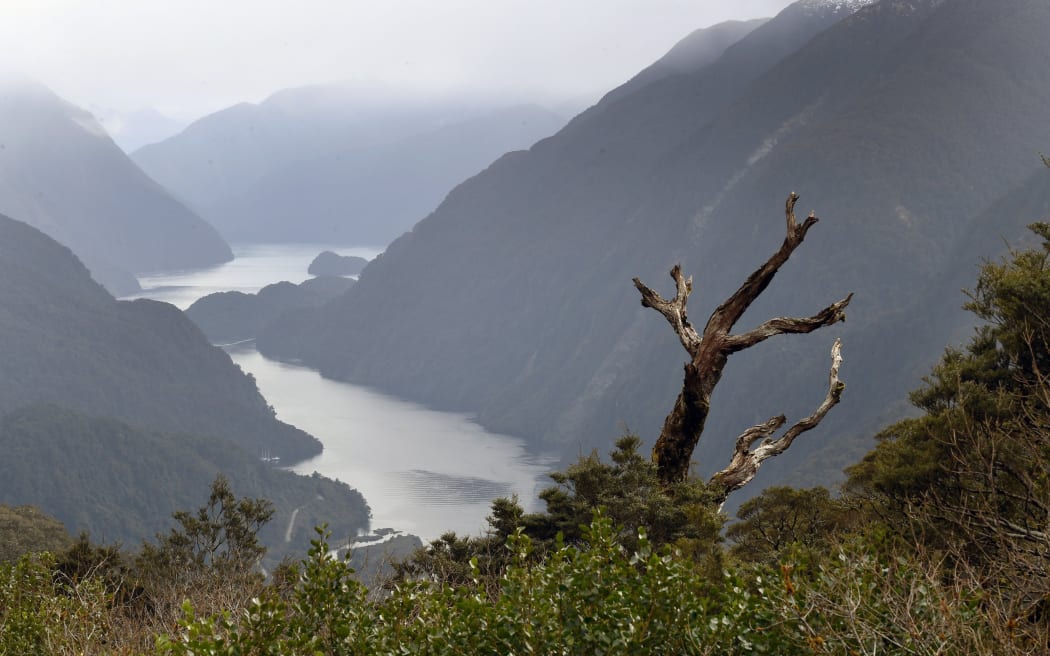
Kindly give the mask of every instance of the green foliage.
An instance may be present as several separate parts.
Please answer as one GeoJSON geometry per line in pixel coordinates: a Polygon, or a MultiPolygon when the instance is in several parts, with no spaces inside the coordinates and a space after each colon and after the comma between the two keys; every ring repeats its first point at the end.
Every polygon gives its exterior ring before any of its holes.
{"type": "Polygon", "coordinates": [[[241,575],[253,570],[267,549],[258,541],[258,532],[274,515],[273,505],[264,499],[236,498],[226,478],[220,475],[213,481],[207,503],[195,512],[177,511],[173,515],[179,526],[165,535],[159,535],[156,545],[145,543],[140,556],[140,568],[147,569],[159,568],[172,573],[188,570],[198,571],[210,569],[225,575],[241,575]]]}
{"type": "Polygon", "coordinates": [[[868,506],[871,515],[898,539],[946,556],[946,577],[981,582],[1005,618],[1030,617],[1032,622],[1020,622],[1030,631],[1046,630],[1050,624],[1042,607],[1050,592],[1050,473],[1050,313],[1050,225],[1037,224],[1030,227],[1043,240],[1040,248],[1012,252],[1005,261],[984,263],[967,308],[985,322],[964,349],[949,349],[911,399],[924,414],[896,423],[880,433],[880,443],[861,462],[849,469],[848,492],[868,506]]]}
{"type": "Polygon", "coordinates": [[[237,618],[227,613],[202,618],[187,604],[178,635],[157,638],[158,655],[339,654],[719,654],[910,653],[914,654],[987,653],[994,644],[977,594],[947,588],[916,561],[879,559],[860,548],[848,549],[809,576],[799,576],[789,567],[748,567],[727,571],[713,581],[677,551],[655,548],[643,531],[635,537],[636,550],[625,550],[611,521],[599,514],[582,532],[579,544],[557,543],[544,559],[536,559],[533,541],[519,530],[506,541],[511,557],[494,597],[483,593],[478,581],[461,585],[418,581],[394,587],[384,599],[371,601],[345,562],[331,556],[324,536],[316,542],[290,595],[264,594],[237,618]]]}
{"type": "Polygon", "coordinates": [[[880,445],[849,471],[849,487],[863,495],[876,495],[900,507],[929,493],[954,493],[967,483],[958,476],[968,467],[959,461],[973,462],[991,455],[999,468],[1030,470],[1021,460],[1047,456],[1032,438],[1049,415],[1044,374],[1050,369],[1050,225],[1036,224],[1030,228],[1044,239],[1043,248],[1013,253],[1007,261],[984,264],[967,308],[987,322],[964,349],[948,349],[919,390],[910,395],[913,403],[925,414],[893,424],[879,435],[880,445]],[[987,453],[986,443],[993,435],[1002,438],[994,455],[987,453]]]}
{"type": "Polygon", "coordinates": [[[827,489],[820,487],[802,490],[786,487],[769,487],[758,496],[742,504],[737,511],[737,522],[729,526],[725,535],[733,542],[731,553],[745,562],[777,562],[792,550],[827,551],[836,534],[850,522],[850,510],[841,500],[833,499],[827,489]]]}
{"type": "Polygon", "coordinates": [[[672,545],[715,572],[720,570],[722,518],[716,510],[712,495],[701,480],[690,479],[667,487],[660,481],[655,464],[637,452],[642,442],[636,435],[625,435],[619,439],[610,455],[611,462],[604,462],[596,453],[583,457],[564,472],[553,472],[550,477],[558,484],[541,492],[540,497],[547,505],[544,512],[525,513],[516,499],[498,499],[493,502],[489,534],[478,538],[445,534],[394,567],[396,580],[424,579],[463,585],[478,577],[490,583],[503,572],[510,563],[508,540],[519,533],[534,541],[533,558],[540,559],[560,541],[571,544],[586,541],[585,530],[597,510],[605,513],[617,528],[620,539],[626,548],[635,549],[638,532],[645,529],[650,543],[658,547],[672,545]]]}
{"type": "Polygon", "coordinates": [[[14,563],[0,563],[0,656],[50,656],[61,654],[103,653],[110,627],[107,615],[110,599],[99,579],[90,578],[83,581],[74,581],[54,577],[54,560],[50,555],[27,554],[14,563]]]}
{"type": "Polygon", "coordinates": [[[628,546],[641,528],[647,528],[654,544],[661,545],[684,541],[701,541],[712,544],[717,543],[722,521],[713,510],[713,496],[699,479],[692,478],[666,487],[659,478],[655,464],[638,452],[642,442],[637,436],[628,434],[619,439],[610,455],[611,463],[602,462],[596,453],[583,457],[564,472],[552,473],[551,477],[558,485],[541,492],[540,497],[546,504],[546,512],[523,517],[522,524],[529,535],[547,540],[560,533],[569,541],[576,539],[595,511],[602,507],[621,530],[628,546]]]}

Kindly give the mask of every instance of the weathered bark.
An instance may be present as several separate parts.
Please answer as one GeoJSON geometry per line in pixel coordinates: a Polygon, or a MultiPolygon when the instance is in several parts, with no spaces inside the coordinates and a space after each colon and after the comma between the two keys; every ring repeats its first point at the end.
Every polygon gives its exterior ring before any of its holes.
{"type": "Polygon", "coordinates": [[[832,365],[829,376],[829,389],[823,402],[811,415],[798,421],[776,440],[771,437],[786,421],[786,416],[780,415],[763,424],[750,428],[737,438],[734,453],[729,465],[711,478],[709,484],[716,492],[718,504],[724,502],[730,493],[741,488],[754,478],[762,462],[787,450],[799,435],[817,426],[831,408],[838,403],[845,386],[839,379],[838,374],[842,359],[840,339],[836,339],[831,350],[832,365]],[[759,440],[763,441],[756,449],[751,449],[759,440]]]}
{"type": "MultiPolygon", "coordinates": [[[[668,483],[684,479],[688,475],[693,452],[703,431],[710,408],[711,395],[721,377],[729,355],[755,345],[774,335],[808,333],[843,320],[852,294],[807,318],[774,318],[745,333],[732,335],[731,330],[752,303],[768,286],[780,268],[804,240],[807,232],[818,220],[812,213],[799,225],[794,212],[799,196],[792,192],[785,203],[786,235],[781,247],[744,282],[742,286],[713,312],[700,335],[687,318],[687,301],[692,289],[692,278],[684,278],[679,264],[669,272],[676,285],[676,294],[671,300],[665,299],[635,277],[634,284],[641,294],[641,305],[657,310],[667,319],[691,358],[685,365],[683,387],[654,447],[652,457],[662,480],[668,483]]],[[[732,463],[711,481],[724,489],[723,498],[749,481],[763,460],[784,451],[799,434],[817,425],[826,413],[838,400],[844,385],[837,381],[838,364],[841,360],[836,341],[832,370],[834,391],[816,413],[794,425],[780,439],[771,441],[769,437],[787,421],[780,416],[747,431],[739,437],[732,463]],[[750,451],[752,445],[760,439],[767,440],[754,452],[750,451]]]]}

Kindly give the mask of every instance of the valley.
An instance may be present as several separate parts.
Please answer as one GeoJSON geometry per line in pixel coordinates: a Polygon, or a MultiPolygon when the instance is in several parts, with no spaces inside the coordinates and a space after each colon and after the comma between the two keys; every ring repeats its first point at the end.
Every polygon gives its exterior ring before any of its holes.
{"type": "MultiPolygon", "coordinates": [[[[225,346],[234,363],[253,377],[263,395],[275,410],[277,418],[316,436],[325,447],[321,455],[291,466],[292,471],[306,475],[315,473],[353,485],[370,503],[373,528],[395,528],[429,541],[450,530],[475,536],[485,530],[491,502],[495,497],[517,495],[527,509],[535,507],[539,490],[551,483],[546,477],[557,458],[529,452],[520,439],[488,432],[466,415],[436,411],[359,386],[327,379],[307,367],[273,361],[261,356],[249,342],[225,346]]],[[[316,255],[327,248],[372,259],[378,254],[375,248],[308,244],[233,244],[234,260],[219,267],[151,275],[142,279],[143,292],[137,295],[186,307],[206,294],[227,291],[254,293],[279,279],[298,283],[308,278],[307,267],[316,255]]]]}
{"type": "Polygon", "coordinates": [[[699,2],[292,2],[288,0],[104,3],[57,0],[0,6],[0,654],[154,656],[206,654],[832,654],[1041,654],[1050,643],[1050,161],[1050,4],[1045,0],[746,0],[699,2]]]}

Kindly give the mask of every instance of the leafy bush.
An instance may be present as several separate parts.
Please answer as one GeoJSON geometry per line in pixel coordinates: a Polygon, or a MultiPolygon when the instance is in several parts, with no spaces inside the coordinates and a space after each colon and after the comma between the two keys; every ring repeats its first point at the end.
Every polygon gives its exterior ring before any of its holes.
{"type": "Polygon", "coordinates": [[[499,582],[499,594],[492,599],[477,581],[464,585],[418,581],[395,587],[385,599],[372,601],[345,562],[331,556],[325,538],[319,539],[301,569],[294,590],[285,598],[270,590],[236,618],[227,613],[201,619],[187,603],[179,635],[158,638],[157,653],[167,656],[270,654],[718,654],[913,653],[917,654],[988,653],[994,644],[977,594],[946,587],[916,562],[903,559],[888,561],[850,548],[809,575],[796,574],[791,567],[756,566],[728,571],[715,582],[675,551],[654,549],[643,531],[633,553],[623,548],[611,520],[598,514],[575,546],[561,542],[539,563],[534,557],[532,540],[519,531],[508,540],[511,562],[499,582]]]}

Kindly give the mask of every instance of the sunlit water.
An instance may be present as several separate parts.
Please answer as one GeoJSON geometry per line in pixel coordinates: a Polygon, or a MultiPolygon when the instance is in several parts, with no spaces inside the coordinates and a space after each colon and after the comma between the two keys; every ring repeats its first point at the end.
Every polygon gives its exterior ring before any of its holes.
{"type": "MultiPolygon", "coordinates": [[[[234,362],[255,377],[261,392],[282,419],[318,437],[324,445],[323,454],[292,469],[302,474],[317,472],[343,481],[363,492],[373,511],[373,527],[393,527],[430,540],[449,530],[477,535],[485,526],[492,498],[517,494],[527,508],[533,507],[538,491],[546,485],[553,460],[529,453],[520,439],[488,432],[465,415],[436,411],[359,386],[325,379],[309,368],[265,359],[249,343],[226,348],[234,362]]],[[[185,309],[200,297],[220,290],[252,292],[279,280],[305,281],[307,264],[322,250],[373,258],[379,249],[292,245],[235,245],[235,261],[213,268],[152,275],[141,279],[144,297],[167,301],[185,309]]]]}

